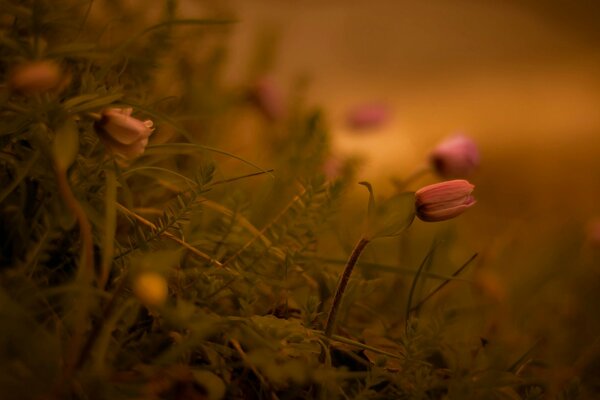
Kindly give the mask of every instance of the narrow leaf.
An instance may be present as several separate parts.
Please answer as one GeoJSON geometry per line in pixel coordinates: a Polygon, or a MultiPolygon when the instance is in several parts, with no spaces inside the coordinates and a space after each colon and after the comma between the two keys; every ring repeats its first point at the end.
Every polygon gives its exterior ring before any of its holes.
{"type": "Polygon", "coordinates": [[[73,118],[67,118],[62,126],[59,127],[55,132],[55,136],[52,145],[53,156],[58,168],[63,171],[66,171],[74,161],[77,155],[79,148],[79,136],[77,124],[73,118]]]}

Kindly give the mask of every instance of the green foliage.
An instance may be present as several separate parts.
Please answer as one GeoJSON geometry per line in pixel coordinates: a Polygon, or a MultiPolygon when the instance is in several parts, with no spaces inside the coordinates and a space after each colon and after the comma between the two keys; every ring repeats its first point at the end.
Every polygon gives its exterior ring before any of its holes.
{"type": "MultiPolygon", "coordinates": [[[[351,278],[335,336],[324,337],[325,314],[341,271],[336,260],[348,257],[331,226],[359,236],[364,223],[339,214],[347,186],[355,184],[351,163],[334,179],[324,177],[323,166],[331,152],[325,113],[303,103],[303,80],[293,89],[287,113],[276,122],[257,118],[261,160],[236,154],[240,115],[259,115],[247,92],[250,81],[232,85],[221,80],[227,32],[235,22],[229,11],[212,5],[200,19],[179,18],[177,1],[166,1],[160,19],[142,12],[148,8],[142,1],[133,9],[119,1],[0,0],[0,357],[0,391],[3,399],[292,399],[297,398],[418,399],[542,398],[547,393],[561,393],[562,398],[577,398],[580,382],[573,380],[557,389],[532,374],[533,350],[504,363],[479,342],[481,329],[465,329],[459,341],[449,333],[462,323],[457,309],[447,305],[414,315],[412,305],[420,307],[457,276],[470,261],[451,276],[446,270],[431,271],[432,265],[454,266],[446,259],[434,264],[439,248],[434,246],[420,266],[392,264],[387,254],[365,255],[363,266],[373,273],[351,278]],[[117,156],[98,135],[104,109],[132,107],[135,120],[153,119],[155,129],[143,154],[132,160],[117,156]],[[14,71],[34,60],[50,60],[60,66],[61,82],[51,89],[27,92],[14,87],[14,71]],[[136,279],[151,271],[164,278],[169,292],[160,304],[147,305],[136,290],[136,279]],[[445,281],[426,296],[430,278],[445,281]],[[413,276],[410,290],[403,276],[413,276]],[[381,278],[392,271],[393,279],[381,278]]],[[[398,239],[414,220],[413,193],[400,193],[376,204],[370,187],[368,237],[398,239]]],[[[260,76],[268,62],[258,60],[248,75],[260,76]]]]}

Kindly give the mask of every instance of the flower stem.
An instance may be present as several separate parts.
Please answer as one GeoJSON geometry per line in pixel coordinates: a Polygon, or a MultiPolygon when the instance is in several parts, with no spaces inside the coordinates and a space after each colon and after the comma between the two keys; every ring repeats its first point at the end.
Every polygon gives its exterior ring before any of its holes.
{"type": "Polygon", "coordinates": [[[58,185],[58,190],[66,205],[74,215],[78,223],[82,242],[81,257],[80,259],[81,263],[79,271],[79,277],[87,277],[88,279],[94,274],[93,255],[93,239],[91,226],[86,214],[81,205],[73,194],[68,182],[66,171],[55,165],[55,173],[58,185]]]}
{"type": "Polygon", "coordinates": [[[348,260],[338,283],[336,291],[327,319],[325,330],[324,332],[327,339],[331,338],[334,330],[339,309],[345,290],[354,267],[364,249],[370,241],[369,239],[362,237],[355,246],[348,260]]]}
{"type": "MultiPolygon", "coordinates": [[[[77,280],[84,284],[88,284],[93,278],[95,271],[93,260],[93,244],[92,227],[83,208],[73,193],[69,184],[67,176],[67,171],[55,163],[54,168],[59,193],[68,208],[74,215],[78,223],[82,242],[77,280]]],[[[75,319],[71,341],[66,355],[67,359],[64,365],[63,376],[58,382],[50,398],[62,398],[63,391],[73,375],[75,371],[75,365],[77,361],[77,354],[82,345],[89,305],[89,297],[86,295],[76,301],[79,303],[76,309],[75,319]]]]}

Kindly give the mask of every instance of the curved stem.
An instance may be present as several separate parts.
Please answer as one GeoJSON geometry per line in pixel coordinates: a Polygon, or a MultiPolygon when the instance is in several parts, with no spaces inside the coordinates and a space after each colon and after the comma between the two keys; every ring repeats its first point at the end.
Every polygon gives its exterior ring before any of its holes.
{"type": "Polygon", "coordinates": [[[328,314],[325,330],[324,332],[327,339],[331,338],[334,330],[339,309],[345,290],[354,267],[364,249],[370,241],[369,239],[362,237],[355,246],[347,262],[341,277],[340,278],[332,304],[328,314]]]}
{"type": "Polygon", "coordinates": [[[74,215],[76,217],[79,227],[82,243],[81,256],[80,260],[82,264],[79,269],[79,277],[87,276],[83,273],[90,273],[89,277],[94,273],[93,256],[93,239],[91,225],[81,205],[73,194],[68,182],[66,171],[55,165],[55,173],[58,185],[58,190],[66,205],[74,215]]]}
{"type": "MultiPolygon", "coordinates": [[[[81,205],[73,193],[69,184],[66,170],[55,164],[54,169],[57,181],[59,194],[60,194],[67,207],[75,216],[79,226],[82,245],[77,279],[86,284],[92,279],[95,270],[93,263],[93,239],[91,225],[81,205]]],[[[50,397],[58,399],[62,397],[62,393],[69,381],[75,371],[77,360],[77,355],[82,344],[86,323],[87,311],[89,299],[84,295],[79,301],[76,313],[72,337],[67,354],[62,377],[58,382],[50,397]]]]}

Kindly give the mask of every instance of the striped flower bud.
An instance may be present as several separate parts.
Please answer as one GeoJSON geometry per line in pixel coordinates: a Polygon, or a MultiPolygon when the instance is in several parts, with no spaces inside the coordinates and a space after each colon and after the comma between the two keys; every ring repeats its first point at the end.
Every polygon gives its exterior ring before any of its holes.
{"type": "Polygon", "coordinates": [[[447,220],[455,217],[461,214],[476,202],[474,198],[471,194],[475,186],[465,180],[452,180],[426,186],[418,190],[415,194],[416,215],[420,219],[427,222],[435,222],[447,220]]]}
{"type": "Polygon", "coordinates": [[[449,178],[468,177],[478,168],[480,159],[477,146],[473,140],[463,135],[455,135],[441,142],[431,153],[429,158],[432,165],[436,172],[443,178],[449,178]]]}
{"type": "Polygon", "coordinates": [[[50,91],[50,90],[63,88],[68,81],[67,77],[59,64],[51,60],[39,60],[26,62],[18,65],[11,71],[9,78],[9,85],[13,90],[24,93],[38,93],[50,91]]]}
{"type": "Polygon", "coordinates": [[[143,153],[148,142],[149,137],[153,131],[153,122],[150,120],[142,121],[135,118],[131,117],[132,109],[109,108],[103,111],[101,118],[96,124],[96,129],[99,136],[106,146],[112,151],[126,158],[131,159],[139,156],[143,153]]]}

